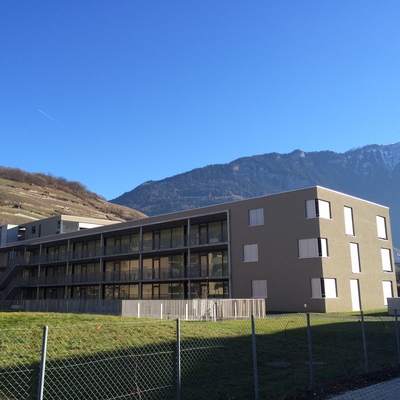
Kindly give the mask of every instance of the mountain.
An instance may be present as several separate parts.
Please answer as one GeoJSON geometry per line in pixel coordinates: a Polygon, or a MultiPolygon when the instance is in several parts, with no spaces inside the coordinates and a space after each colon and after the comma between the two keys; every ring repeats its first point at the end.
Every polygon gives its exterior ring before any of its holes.
{"type": "Polygon", "coordinates": [[[330,151],[308,152],[296,150],[289,154],[272,153],[241,158],[226,164],[210,165],[158,181],[148,181],[111,201],[112,203],[134,208],[150,216],[254,197],[318,185],[342,192],[390,207],[393,241],[396,247],[400,247],[400,174],[400,143],[386,145],[370,145],[350,150],[344,153],[337,153],[330,151]]]}
{"type": "Polygon", "coordinates": [[[131,220],[146,217],[143,213],[130,208],[110,203],[94,193],[89,191],[80,183],[43,174],[31,174],[18,169],[0,167],[0,225],[11,224],[17,225],[59,214],[105,219],[117,221],[131,220]]]}

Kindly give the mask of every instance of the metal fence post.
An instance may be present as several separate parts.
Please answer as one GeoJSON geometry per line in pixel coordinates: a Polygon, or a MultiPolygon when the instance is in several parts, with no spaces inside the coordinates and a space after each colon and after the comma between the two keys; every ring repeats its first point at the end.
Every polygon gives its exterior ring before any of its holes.
{"type": "Polygon", "coordinates": [[[313,387],[314,385],[313,363],[312,347],[311,328],[310,321],[310,317],[309,312],[306,313],[307,319],[307,330],[308,342],[309,358],[310,378],[310,386],[313,387]]]}
{"type": "Polygon", "coordinates": [[[253,361],[254,377],[255,398],[255,400],[259,400],[259,393],[258,376],[257,359],[256,340],[255,331],[254,314],[252,314],[251,317],[252,338],[253,361]]]}
{"type": "Polygon", "coordinates": [[[41,357],[40,368],[39,383],[38,396],[38,400],[42,400],[43,398],[44,381],[46,360],[47,347],[48,327],[44,325],[43,331],[42,344],[41,357]]]}
{"type": "Polygon", "coordinates": [[[397,352],[398,362],[398,366],[400,366],[400,348],[399,337],[398,320],[398,313],[396,308],[395,311],[395,322],[396,338],[397,352]]]}
{"type": "Polygon", "coordinates": [[[177,375],[177,400],[181,400],[181,363],[180,334],[180,322],[179,318],[177,318],[176,323],[176,355],[177,375]]]}
{"type": "Polygon", "coordinates": [[[363,347],[364,353],[365,365],[366,373],[368,373],[369,372],[368,363],[367,347],[366,342],[366,338],[364,322],[364,315],[362,309],[361,311],[361,321],[362,329],[363,347]]]}

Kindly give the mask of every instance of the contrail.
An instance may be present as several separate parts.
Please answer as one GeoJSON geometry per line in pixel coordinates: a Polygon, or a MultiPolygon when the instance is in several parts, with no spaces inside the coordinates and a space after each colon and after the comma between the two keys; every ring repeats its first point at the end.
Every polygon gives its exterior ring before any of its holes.
{"type": "Polygon", "coordinates": [[[39,109],[36,110],[38,111],[44,115],[58,124],[62,126],[64,125],[46,113],[39,109]]]}

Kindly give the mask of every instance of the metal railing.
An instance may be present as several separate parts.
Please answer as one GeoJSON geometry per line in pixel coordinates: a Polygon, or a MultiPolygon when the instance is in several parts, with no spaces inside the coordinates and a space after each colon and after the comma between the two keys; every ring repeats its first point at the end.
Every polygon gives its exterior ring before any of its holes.
{"type": "Polygon", "coordinates": [[[41,285],[67,285],[79,283],[106,283],[115,282],[150,281],[154,281],[189,278],[219,278],[228,276],[228,267],[224,265],[217,265],[210,268],[206,268],[198,266],[192,266],[182,265],[178,266],[155,269],[139,269],[131,271],[113,271],[66,274],[24,277],[19,277],[13,278],[12,282],[6,287],[6,292],[8,286],[20,286],[22,285],[27,287],[41,285]]]}
{"type": "Polygon", "coordinates": [[[136,300],[100,299],[92,300],[86,299],[82,300],[78,299],[65,300],[61,299],[45,300],[5,300],[0,303],[0,311],[11,311],[16,308],[23,311],[36,312],[79,313],[102,314],[106,314],[139,318],[173,319],[178,318],[184,320],[203,321],[244,318],[250,318],[251,314],[257,317],[263,317],[266,313],[266,299],[224,299],[216,298],[214,299],[202,299],[180,300],[165,299],[155,300],[136,300]]]}
{"type": "MultiPolygon", "coordinates": [[[[148,241],[144,241],[140,243],[136,242],[118,245],[109,245],[96,248],[91,248],[67,251],[62,251],[46,254],[36,255],[32,255],[29,257],[17,257],[8,261],[8,267],[11,268],[17,265],[28,265],[53,263],[78,260],[83,259],[96,258],[108,256],[116,256],[120,255],[159,250],[165,250],[176,249],[188,246],[188,238],[181,238],[179,239],[172,239],[169,241],[163,241],[157,244],[154,240],[148,241]]],[[[199,241],[191,241],[189,246],[214,245],[222,244],[227,242],[227,238],[221,235],[219,238],[214,238],[214,240],[203,243],[199,241]]]]}
{"type": "MultiPolygon", "coordinates": [[[[164,241],[157,244],[153,239],[151,242],[143,241],[142,243],[134,242],[128,244],[124,244],[111,246],[104,246],[97,248],[91,248],[68,251],[61,251],[48,254],[20,256],[9,260],[7,265],[0,277],[0,286],[3,287],[3,293],[9,293],[16,285],[12,283],[4,288],[6,280],[11,278],[17,266],[64,263],[68,261],[75,261],[92,259],[111,256],[117,256],[142,252],[185,247],[189,241],[191,246],[199,246],[224,244],[227,240],[226,235],[222,235],[215,237],[204,243],[199,239],[190,241],[188,237],[180,238],[172,238],[168,243],[164,241]]],[[[205,277],[204,267],[193,265],[189,267],[183,266],[181,273],[175,271],[163,272],[164,275],[162,279],[166,279],[190,277],[205,277]],[[191,268],[183,276],[183,269],[191,268]]],[[[227,266],[216,266],[211,269],[212,277],[223,276],[227,276],[228,272],[227,266]]],[[[142,279],[155,279],[148,277],[142,277],[142,279]]],[[[53,278],[58,282],[59,278],[53,278]]],[[[68,280],[69,276],[64,276],[68,280]]]]}

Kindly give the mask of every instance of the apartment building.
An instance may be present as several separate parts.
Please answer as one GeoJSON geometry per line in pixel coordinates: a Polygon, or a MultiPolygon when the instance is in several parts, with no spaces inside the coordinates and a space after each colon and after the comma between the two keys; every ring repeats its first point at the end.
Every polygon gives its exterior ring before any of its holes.
{"type": "Polygon", "coordinates": [[[67,215],[58,215],[41,220],[37,220],[27,223],[19,225],[11,225],[9,224],[0,226],[0,248],[6,246],[7,244],[58,234],[83,230],[106,225],[114,224],[118,222],[116,221],[90,218],[67,215]]]}
{"type": "MultiPolygon", "coordinates": [[[[47,299],[180,299],[215,298],[265,298],[268,311],[298,311],[331,312],[377,309],[387,306],[387,298],[397,296],[389,213],[386,207],[321,187],[316,186],[309,188],[132,221],[113,224],[37,237],[18,237],[0,246],[0,300],[47,299]]],[[[31,228],[24,224],[25,232],[31,228]]],[[[46,222],[36,221],[36,225],[46,222]]]]}

